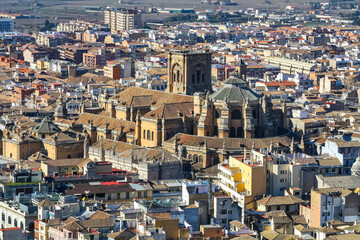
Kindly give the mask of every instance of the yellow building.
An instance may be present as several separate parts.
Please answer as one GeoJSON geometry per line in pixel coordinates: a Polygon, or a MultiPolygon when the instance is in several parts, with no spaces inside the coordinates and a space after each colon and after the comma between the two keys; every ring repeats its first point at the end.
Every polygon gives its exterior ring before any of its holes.
{"type": "Polygon", "coordinates": [[[253,150],[248,155],[245,150],[244,156],[230,157],[229,159],[229,163],[223,163],[218,165],[219,172],[218,175],[219,179],[218,184],[224,192],[228,194],[234,199],[239,202],[240,205],[249,209],[253,208],[254,206],[253,200],[256,196],[260,196],[266,193],[266,155],[260,153],[253,150]]]}
{"type": "Polygon", "coordinates": [[[67,175],[72,175],[81,173],[85,172],[83,168],[85,164],[91,161],[90,159],[76,158],[72,159],[63,159],[44,161],[41,162],[41,169],[45,176],[67,175]]]}

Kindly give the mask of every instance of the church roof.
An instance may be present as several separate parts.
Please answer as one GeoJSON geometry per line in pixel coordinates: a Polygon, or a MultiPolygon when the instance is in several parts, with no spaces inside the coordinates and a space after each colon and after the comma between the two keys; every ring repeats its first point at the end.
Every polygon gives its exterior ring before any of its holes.
{"type": "Polygon", "coordinates": [[[194,106],[193,102],[185,102],[181,103],[173,103],[165,104],[162,106],[156,109],[145,114],[144,117],[153,118],[158,118],[156,117],[167,119],[176,119],[181,118],[184,116],[188,117],[192,117],[193,116],[193,112],[194,106]]]}
{"type": "Polygon", "coordinates": [[[117,100],[120,102],[119,106],[123,105],[124,106],[131,107],[132,102],[133,103],[140,106],[142,105],[144,100],[149,101],[151,95],[151,107],[159,107],[166,103],[190,102],[194,101],[192,96],[190,96],[177,94],[160,91],[141,88],[135,87],[130,87],[121,92],[114,96],[110,97],[110,99],[117,100]],[[133,101],[133,96],[138,96],[135,101],[133,101]]]}
{"type": "Polygon", "coordinates": [[[290,138],[287,136],[280,136],[268,138],[225,138],[213,137],[201,136],[179,133],[171,138],[165,141],[165,144],[173,144],[175,139],[177,139],[179,145],[188,146],[198,147],[203,145],[206,140],[208,149],[222,149],[224,144],[227,150],[232,149],[236,150],[242,145],[250,149],[251,149],[254,142],[256,148],[267,148],[273,140],[274,145],[278,147],[285,146],[289,146],[291,142],[290,138]]]}
{"type": "Polygon", "coordinates": [[[224,81],[224,84],[232,84],[241,85],[245,85],[246,87],[247,82],[242,79],[238,77],[234,76],[230,76],[231,77],[224,81]]]}
{"type": "Polygon", "coordinates": [[[33,128],[33,132],[41,134],[49,134],[54,133],[61,132],[61,129],[56,125],[46,116],[38,125],[33,128]]]}
{"type": "Polygon", "coordinates": [[[224,82],[225,84],[223,88],[216,92],[210,95],[210,99],[215,100],[225,101],[238,102],[241,104],[247,100],[252,101],[257,100],[261,97],[257,94],[246,86],[246,82],[243,80],[234,76],[228,79],[224,82]]]}
{"type": "Polygon", "coordinates": [[[135,123],[133,122],[119,119],[103,116],[96,114],[86,113],[82,113],[76,121],[76,124],[79,124],[88,125],[90,120],[94,121],[93,122],[94,127],[105,128],[105,123],[109,124],[107,129],[114,131],[119,131],[122,126],[123,128],[123,132],[125,133],[134,131],[135,127],[135,123]]]}

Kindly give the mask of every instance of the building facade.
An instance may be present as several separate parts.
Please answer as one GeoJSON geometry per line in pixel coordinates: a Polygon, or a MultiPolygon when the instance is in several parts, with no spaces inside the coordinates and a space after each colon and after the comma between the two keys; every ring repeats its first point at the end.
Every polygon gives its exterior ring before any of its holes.
{"type": "Polygon", "coordinates": [[[140,28],[141,28],[142,24],[141,19],[141,15],[137,10],[129,9],[123,9],[117,8],[119,9],[113,8],[115,9],[106,9],[104,12],[104,20],[106,25],[107,23],[112,32],[120,31],[129,30],[140,28]]]}

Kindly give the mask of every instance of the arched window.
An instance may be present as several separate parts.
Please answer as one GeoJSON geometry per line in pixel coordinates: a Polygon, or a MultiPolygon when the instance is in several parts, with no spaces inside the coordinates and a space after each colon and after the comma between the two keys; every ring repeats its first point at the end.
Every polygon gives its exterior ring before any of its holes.
{"type": "Polygon", "coordinates": [[[147,132],[147,140],[150,140],[151,138],[151,134],[149,129],[147,132]]]}
{"type": "Polygon", "coordinates": [[[20,224],[20,228],[23,229],[24,229],[24,224],[21,220],[20,224]]]}
{"type": "Polygon", "coordinates": [[[200,154],[199,158],[199,162],[202,163],[203,162],[203,158],[200,154]]]}
{"type": "Polygon", "coordinates": [[[233,110],[231,114],[231,118],[236,120],[237,119],[241,119],[241,114],[240,110],[236,109],[234,110],[233,110]]]}
{"type": "Polygon", "coordinates": [[[194,162],[198,162],[198,156],[195,154],[193,157],[194,162]]]}
{"type": "Polygon", "coordinates": [[[188,158],[191,162],[192,159],[192,156],[193,155],[189,154],[188,157],[188,158]]]}
{"type": "Polygon", "coordinates": [[[237,137],[239,138],[243,138],[244,136],[244,132],[242,127],[238,127],[237,130],[237,137]]]}
{"type": "Polygon", "coordinates": [[[6,218],[5,220],[5,214],[6,213],[2,212],[2,220],[1,218],[2,222],[5,222],[6,218]]]}
{"type": "Polygon", "coordinates": [[[17,227],[17,219],[14,219],[14,227],[17,227]]]}
{"type": "Polygon", "coordinates": [[[235,129],[236,128],[232,127],[230,129],[230,137],[233,137],[231,138],[236,137],[235,133],[235,129]]]}
{"type": "Polygon", "coordinates": [[[178,70],[176,74],[177,74],[176,79],[177,82],[180,82],[180,70],[178,70]]]}
{"type": "Polygon", "coordinates": [[[8,216],[8,224],[12,225],[11,224],[11,216],[8,216]]]}
{"type": "Polygon", "coordinates": [[[71,157],[71,155],[68,155],[67,158],[70,159],[71,157]]]}
{"type": "Polygon", "coordinates": [[[154,132],[152,130],[151,137],[152,142],[154,139],[154,132]]]}
{"type": "Polygon", "coordinates": [[[213,135],[216,136],[218,135],[218,127],[216,126],[214,126],[214,131],[213,135]]]}
{"type": "Polygon", "coordinates": [[[146,139],[146,130],[143,130],[143,138],[146,139]]]}
{"type": "Polygon", "coordinates": [[[215,118],[218,118],[216,119],[220,118],[221,110],[215,110],[215,118]]]}

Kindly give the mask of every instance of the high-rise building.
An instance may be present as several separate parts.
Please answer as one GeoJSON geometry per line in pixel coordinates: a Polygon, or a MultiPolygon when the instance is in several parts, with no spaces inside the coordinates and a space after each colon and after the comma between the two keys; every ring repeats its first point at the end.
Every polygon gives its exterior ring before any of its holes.
{"type": "Polygon", "coordinates": [[[9,18],[0,18],[0,32],[10,32],[14,31],[14,20],[9,18]]]}
{"type": "Polygon", "coordinates": [[[141,28],[142,24],[141,19],[141,15],[137,10],[129,9],[118,8],[115,8],[111,9],[106,9],[104,12],[104,21],[106,25],[107,23],[112,32],[141,28]]]}

